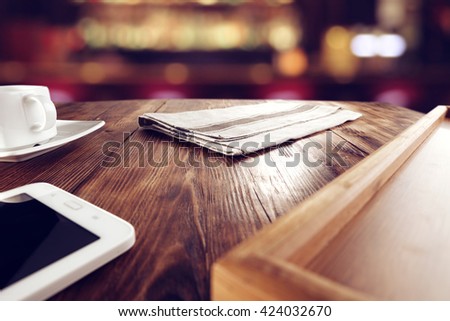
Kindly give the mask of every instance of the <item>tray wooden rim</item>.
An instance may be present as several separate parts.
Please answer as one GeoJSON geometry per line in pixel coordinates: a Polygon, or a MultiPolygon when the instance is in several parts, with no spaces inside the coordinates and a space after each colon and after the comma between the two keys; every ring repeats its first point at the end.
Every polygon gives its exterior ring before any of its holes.
{"type": "Polygon", "coordinates": [[[437,106],[390,142],[383,146],[358,164],[334,180],[273,224],[266,227],[250,239],[239,245],[213,265],[211,279],[211,296],[213,300],[303,300],[307,299],[320,300],[373,300],[380,299],[357,291],[308,270],[304,266],[313,259],[372,198],[426,139],[440,124],[449,110],[447,106],[437,106]],[[291,263],[287,258],[295,258],[301,265],[291,263]]]}

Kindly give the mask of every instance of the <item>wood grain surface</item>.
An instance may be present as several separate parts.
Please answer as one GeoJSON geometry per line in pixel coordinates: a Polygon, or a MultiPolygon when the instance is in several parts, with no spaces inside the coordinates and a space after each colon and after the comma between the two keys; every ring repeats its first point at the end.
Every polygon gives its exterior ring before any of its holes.
{"type": "Polygon", "coordinates": [[[449,193],[447,187],[450,181],[450,121],[446,121],[415,153],[366,207],[341,232],[325,249],[306,266],[310,272],[324,277],[342,285],[384,300],[450,300],[450,276],[448,272],[450,268],[450,204],[448,200],[449,193]]]}
{"type": "MultiPolygon", "coordinates": [[[[447,112],[447,107],[439,106],[423,117],[394,139],[326,186],[274,224],[265,228],[261,233],[240,245],[224,258],[215,264],[213,272],[213,298],[218,300],[229,299],[299,300],[310,299],[314,300],[333,299],[367,299],[374,295],[370,292],[356,295],[353,288],[347,288],[310,272],[307,267],[308,263],[322,253],[351,221],[364,208],[385,184],[433,131],[439,126],[447,112]],[[279,291],[271,290],[274,285],[279,291]],[[254,270],[259,266],[259,271],[254,270]]],[[[361,278],[365,276],[364,272],[351,271],[361,278]]],[[[382,291],[389,289],[388,282],[382,286],[382,291]]],[[[344,274],[346,266],[342,266],[338,274],[344,274]]],[[[335,265],[327,265],[328,269],[336,271],[335,265]]],[[[376,265],[375,270],[379,269],[385,261],[381,260],[381,264],[376,265]]],[[[433,212],[432,204],[428,204],[428,210],[433,212]]],[[[338,256],[343,252],[339,251],[334,254],[338,256]]],[[[391,198],[390,204],[396,204],[391,198]]],[[[356,229],[351,231],[357,233],[360,231],[356,229]]],[[[428,193],[434,193],[432,188],[428,193]]],[[[413,197],[410,202],[415,202],[413,197]]]]}
{"type": "Polygon", "coordinates": [[[59,300],[210,300],[210,273],[212,264],[232,248],[284,214],[396,136],[423,115],[404,108],[378,103],[321,102],[327,104],[337,105],[363,113],[363,117],[353,122],[289,143],[244,157],[226,157],[187,143],[177,141],[157,133],[138,129],[137,117],[144,112],[172,112],[225,107],[238,104],[254,104],[263,101],[211,100],[139,100],[74,103],[58,106],[58,119],[105,120],[107,124],[101,130],[40,157],[20,163],[0,163],[0,191],[39,181],[48,182],[75,194],[129,221],[136,229],[137,242],[130,251],[61,292],[52,299],[59,300]]]}

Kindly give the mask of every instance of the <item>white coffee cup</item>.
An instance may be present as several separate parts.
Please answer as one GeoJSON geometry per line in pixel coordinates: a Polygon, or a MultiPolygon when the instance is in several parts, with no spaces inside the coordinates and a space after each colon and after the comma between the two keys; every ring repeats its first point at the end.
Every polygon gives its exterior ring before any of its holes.
{"type": "Polygon", "coordinates": [[[11,86],[0,86],[0,149],[7,150],[29,147],[37,144],[44,143],[57,134],[56,123],[57,115],[55,106],[51,100],[49,89],[44,86],[15,85],[11,86]]]}

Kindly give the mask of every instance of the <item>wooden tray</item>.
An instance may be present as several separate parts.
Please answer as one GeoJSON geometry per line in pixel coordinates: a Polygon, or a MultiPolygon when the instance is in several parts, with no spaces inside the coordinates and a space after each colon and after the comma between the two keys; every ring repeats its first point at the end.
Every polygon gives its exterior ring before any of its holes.
{"type": "Polygon", "coordinates": [[[289,213],[264,229],[254,237],[240,245],[215,264],[212,270],[211,292],[213,300],[450,300],[450,206],[450,121],[443,122],[448,107],[438,106],[392,141],[340,176],[289,213]]]}

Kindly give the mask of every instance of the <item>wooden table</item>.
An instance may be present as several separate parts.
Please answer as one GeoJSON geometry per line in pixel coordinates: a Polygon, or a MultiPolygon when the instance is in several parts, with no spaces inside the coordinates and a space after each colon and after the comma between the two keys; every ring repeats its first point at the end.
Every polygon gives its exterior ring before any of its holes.
{"type": "Polygon", "coordinates": [[[205,100],[141,100],[137,101],[122,101],[71,103],[58,106],[58,119],[105,120],[107,125],[101,130],[40,157],[20,163],[0,163],[0,192],[32,182],[48,182],[66,190],[129,221],[136,228],[137,242],[130,251],[71,286],[53,298],[59,300],[210,300],[210,271],[213,263],[236,245],[275,220],[404,130],[423,115],[418,112],[386,104],[375,103],[323,102],[362,112],[364,116],[358,120],[312,136],[246,157],[225,157],[187,143],[179,142],[160,134],[139,129],[136,118],[144,112],[171,112],[224,107],[239,104],[254,104],[259,101],[205,100]]]}

